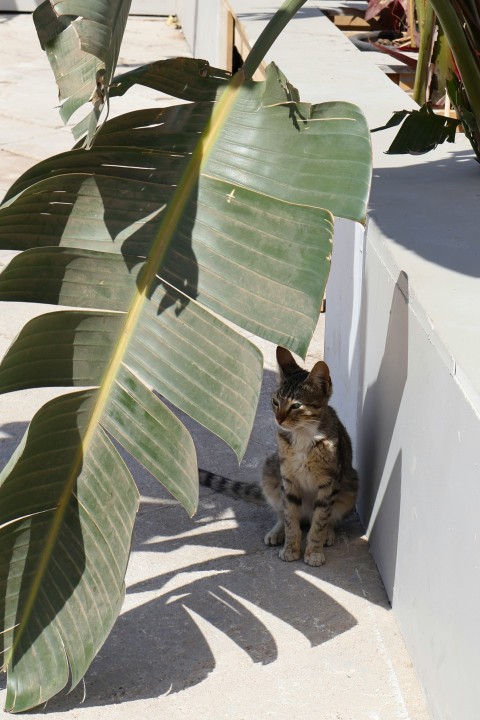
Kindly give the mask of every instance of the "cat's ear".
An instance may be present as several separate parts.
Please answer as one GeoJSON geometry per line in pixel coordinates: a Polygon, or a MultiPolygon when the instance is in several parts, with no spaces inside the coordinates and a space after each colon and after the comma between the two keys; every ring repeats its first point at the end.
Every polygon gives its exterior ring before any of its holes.
{"type": "Polygon", "coordinates": [[[289,350],[280,346],[278,346],[276,350],[276,354],[277,362],[282,373],[285,378],[301,370],[300,366],[297,364],[293,356],[289,350]]]}
{"type": "Polygon", "coordinates": [[[309,374],[308,379],[314,382],[324,382],[327,388],[331,388],[332,383],[328,366],[324,361],[318,361],[311,370],[309,374]]]}

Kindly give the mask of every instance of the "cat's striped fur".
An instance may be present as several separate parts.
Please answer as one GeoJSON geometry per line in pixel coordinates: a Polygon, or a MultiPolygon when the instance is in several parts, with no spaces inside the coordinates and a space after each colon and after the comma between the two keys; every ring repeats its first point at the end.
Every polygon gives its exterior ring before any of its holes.
{"type": "Polygon", "coordinates": [[[278,347],[277,353],[280,375],[278,387],[272,398],[273,409],[277,423],[277,435],[278,451],[265,461],[261,487],[257,484],[230,480],[206,471],[199,471],[200,483],[218,492],[257,503],[268,502],[277,513],[277,522],[264,538],[267,545],[283,545],[279,554],[281,559],[288,561],[299,559],[301,553],[301,523],[303,519],[310,523],[304,551],[304,562],[317,567],[325,562],[323,546],[333,544],[335,536],[334,527],[354,509],[359,478],[352,464],[352,449],[349,435],[334,410],[328,404],[333,389],[328,366],[322,361],[316,363],[310,372],[301,368],[288,350],[278,347]]]}

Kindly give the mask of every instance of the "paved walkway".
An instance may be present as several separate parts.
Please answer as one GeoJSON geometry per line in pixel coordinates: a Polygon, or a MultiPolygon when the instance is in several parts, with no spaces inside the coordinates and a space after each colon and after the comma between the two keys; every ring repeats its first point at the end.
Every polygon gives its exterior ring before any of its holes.
{"type": "MultiPolygon", "coordinates": [[[[327,565],[313,569],[301,563],[281,563],[274,548],[265,548],[262,539],[271,521],[270,511],[202,492],[199,511],[192,521],[140,467],[130,464],[143,494],[128,577],[128,591],[124,609],[110,636],[86,676],[84,685],[50,702],[47,707],[28,716],[72,720],[136,718],[179,720],[189,716],[213,720],[253,720],[257,718],[317,720],[428,720],[425,703],[358,520],[348,521],[335,546],[327,551],[327,565]]],[[[38,46],[29,15],[0,15],[0,192],[33,163],[73,144],[55,109],[57,92],[45,57],[38,46]]],[[[240,469],[228,447],[186,418],[196,443],[201,466],[239,478],[258,477],[265,454],[274,447],[274,434],[269,397],[275,381],[273,346],[259,342],[265,357],[265,374],[260,406],[248,451],[240,469]]],[[[169,28],[162,19],[131,18],[120,60],[125,67],[188,52],[180,32],[169,28]]],[[[45,390],[0,397],[0,465],[4,464],[19,440],[31,415],[53,392],[45,390]]],[[[0,314],[0,356],[26,319],[38,311],[27,305],[3,304],[0,314]]],[[[149,103],[166,102],[145,89],[124,97],[120,112],[149,103]]],[[[323,355],[323,316],[312,344],[308,362],[323,355]]]]}

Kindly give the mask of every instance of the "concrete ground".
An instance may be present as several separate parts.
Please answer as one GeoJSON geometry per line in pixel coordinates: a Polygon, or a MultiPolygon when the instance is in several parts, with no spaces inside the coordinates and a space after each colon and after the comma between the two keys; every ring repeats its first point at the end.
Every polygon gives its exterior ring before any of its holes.
{"type": "MultiPolygon", "coordinates": [[[[192,520],[144,470],[129,463],[143,495],[127,579],[127,595],[122,614],[80,687],[57,698],[29,716],[74,719],[169,718],[201,717],[213,720],[247,720],[258,718],[317,720],[427,720],[429,714],[361,527],[355,516],[346,523],[335,546],[327,550],[327,564],[320,568],[279,561],[276,549],[264,547],[262,538],[273,519],[266,508],[250,506],[202,490],[198,513],[192,520]]],[[[72,140],[56,112],[56,90],[45,56],[38,46],[30,15],[0,15],[0,82],[2,87],[0,113],[0,193],[34,162],[71,146],[72,140]]],[[[269,397],[275,381],[274,349],[269,343],[259,342],[265,358],[264,382],[257,417],[246,456],[239,468],[231,451],[209,433],[185,417],[196,443],[200,466],[238,478],[258,478],[265,455],[275,446],[269,397]]],[[[132,18],[129,22],[120,61],[125,68],[155,59],[189,53],[180,31],[167,26],[164,19],[132,18]]],[[[0,466],[6,462],[35,410],[55,393],[47,390],[14,393],[0,398],[0,466]]],[[[0,314],[0,357],[25,320],[39,311],[28,305],[3,304],[0,314]]],[[[138,90],[121,100],[122,111],[166,101],[147,90],[138,90]]],[[[323,354],[323,315],[309,351],[308,364],[323,354]]],[[[2,253],[0,263],[8,261],[8,253],[2,253]]]]}

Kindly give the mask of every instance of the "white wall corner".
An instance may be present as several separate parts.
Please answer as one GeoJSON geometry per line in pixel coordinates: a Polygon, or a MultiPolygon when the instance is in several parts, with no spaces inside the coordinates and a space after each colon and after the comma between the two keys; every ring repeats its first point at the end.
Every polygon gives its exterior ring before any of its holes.
{"type": "Polygon", "coordinates": [[[352,439],[355,462],[357,443],[357,431],[361,388],[360,384],[363,349],[361,345],[363,334],[360,326],[362,319],[361,309],[362,304],[364,265],[365,229],[361,224],[340,218],[335,220],[335,228],[333,246],[332,265],[327,285],[327,307],[325,333],[325,358],[330,368],[334,386],[332,405],[336,408],[352,439]]]}
{"type": "Polygon", "coordinates": [[[233,27],[231,23],[231,15],[227,3],[223,0],[177,0],[177,11],[185,37],[194,57],[207,60],[212,66],[230,70],[231,52],[231,47],[233,40],[233,27]]]}

